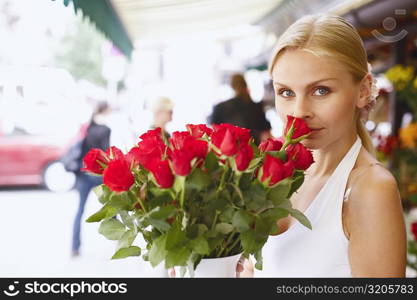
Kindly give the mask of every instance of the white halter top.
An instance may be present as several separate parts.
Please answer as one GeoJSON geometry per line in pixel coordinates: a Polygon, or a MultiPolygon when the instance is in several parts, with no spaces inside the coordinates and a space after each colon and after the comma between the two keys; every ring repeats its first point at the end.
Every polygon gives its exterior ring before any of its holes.
{"type": "Polygon", "coordinates": [[[344,233],[342,221],[342,208],[347,181],[350,173],[355,163],[361,148],[361,141],[359,137],[345,155],[312,202],[304,213],[312,225],[312,231],[297,221],[291,225],[287,231],[279,235],[269,237],[263,249],[263,271],[255,269],[253,277],[352,277],[348,257],[348,241],[344,233]]]}

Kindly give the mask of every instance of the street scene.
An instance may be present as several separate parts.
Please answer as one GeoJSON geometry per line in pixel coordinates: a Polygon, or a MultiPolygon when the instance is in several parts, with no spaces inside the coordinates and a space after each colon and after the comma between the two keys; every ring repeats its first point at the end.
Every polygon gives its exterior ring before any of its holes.
{"type": "MultiPolygon", "coordinates": [[[[82,255],[78,257],[71,257],[71,236],[73,219],[78,205],[76,191],[56,193],[35,187],[29,187],[24,189],[8,188],[1,188],[0,193],[0,199],[5,213],[0,223],[1,231],[4,240],[0,253],[0,277],[166,277],[162,265],[154,269],[150,264],[137,257],[120,260],[110,260],[115,250],[116,244],[99,235],[97,223],[84,223],[82,235],[83,240],[82,255]]],[[[99,207],[99,202],[92,192],[85,210],[86,216],[93,214],[99,207]]]]}
{"type": "Polygon", "coordinates": [[[0,240],[0,277],[130,277],[135,278],[188,277],[417,277],[417,0],[157,0],[37,0],[0,0],[0,240]]]}

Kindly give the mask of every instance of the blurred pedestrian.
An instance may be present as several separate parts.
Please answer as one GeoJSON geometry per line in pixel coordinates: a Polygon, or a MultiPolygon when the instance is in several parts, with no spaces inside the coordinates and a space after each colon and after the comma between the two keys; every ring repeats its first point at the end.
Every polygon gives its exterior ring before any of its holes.
{"type": "Polygon", "coordinates": [[[153,100],[150,107],[153,115],[152,126],[151,124],[151,129],[154,129],[160,127],[165,138],[169,138],[170,134],[167,132],[166,127],[169,122],[172,121],[173,110],[174,104],[169,98],[160,96],[154,99],[153,100]]]}
{"type": "MultiPolygon", "coordinates": [[[[109,147],[111,130],[106,124],[106,117],[110,110],[109,105],[105,102],[99,102],[94,111],[90,122],[87,129],[86,136],[83,142],[82,147],[81,160],[91,148],[98,148],[105,151],[109,147]]],[[[77,181],[76,185],[79,195],[79,206],[76,213],[73,225],[72,248],[72,257],[80,256],[81,234],[81,220],[88,196],[92,188],[102,183],[102,178],[100,177],[90,175],[80,171],[76,172],[77,181]]]]}
{"type": "Polygon", "coordinates": [[[246,81],[242,74],[234,74],[231,78],[231,86],[235,94],[233,98],[218,104],[213,108],[213,112],[210,118],[209,123],[214,124],[229,123],[233,125],[250,129],[256,144],[258,144],[262,141],[272,136],[270,132],[271,126],[266,118],[262,103],[255,103],[250,96],[246,81]]]}

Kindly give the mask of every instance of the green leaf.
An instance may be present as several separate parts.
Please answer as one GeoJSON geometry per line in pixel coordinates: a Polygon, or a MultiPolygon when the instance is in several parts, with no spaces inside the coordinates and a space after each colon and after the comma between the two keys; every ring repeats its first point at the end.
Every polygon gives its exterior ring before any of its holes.
{"type": "Polygon", "coordinates": [[[98,222],[104,219],[113,217],[114,216],[117,214],[117,209],[114,208],[107,205],[104,205],[99,211],[89,217],[89,218],[85,221],[90,223],[94,222],[98,222]]]}
{"type": "Polygon", "coordinates": [[[122,210],[130,210],[133,203],[132,203],[127,194],[127,192],[123,192],[119,194],[114,193],[110,196],[110,200],[108,202],[109,205],[117,209],[122,210]]]}
{"type": "Polygon", "coordinates": [[[166,219],[171,217],[174,215],[176,208],[175,206],[171,205],[166,205],[168,206],[158,207],[157,207],[150,212],[149,213],[149,217],[153,219],[157,219],[166,220],[166,219]]]}
{"type": "Polygon", "coordinates": [[[239,182],[239,186],[241,190],[245,190],[249,188],[251,184],[253,175],[250,173],[243,173],[241,177],[239,182]]]}
{"type": "Polygon", "coordinates": [[[219,223],[215,226],[215,230],[220,233],[225,234],[227,234],[233,231],[234,228],[233,225],[226,223],[219,223]]]}
{"type": "Polygon", "coordinates": [[[289,214],[290,212],[291,216],[298,220],[300,223],[311,230],[312,228],[312,226],[310,222],[307,218],[303,213],[296,209],[291,209],[293,208],[289,209],[289,214]]]}
{"type": "Polygon", "coordinates": [[[123,248],[127,248],[131,246],[137,235],[137,234],[138,233],[133,230],[128,230],[122,235],[118,243],[118,247],[119,249],[123,248]]]}
{"type": "Polygon", "coordinates": [[[150,210],[156,207],[162,207],[168,205],[172,203],[174,199],[172,195],[167,193],[162,195],[161,195],[154,198],[150,201],[148,202],[150,210]]]}
{"type": "Polygon", "coordinates": [[[123,235],[126,231],[125,226],[119,221],[115,219],[111,218],[112,219],[105,220],[101,223],[99,229],[99,233],[106,237],[107,239],[112,240],[119,240],[123,235]]]}
{"type": "MultiPolygon", "coordinates": [[[[223,235],[219,234],[216,231],[217,235],[208,239],[209,247],[210,249],[214,249],[218,247],[223,241],[224,243],[224,239],[223,235]]],[[[209,235],[210,230],[206,235],[206,236],[210,236],[209,235]]]]}
{"type": "Polygon", "coordinates": [[[219,216],[219,220],[224,223],[231,223],[231,221],[235,212],[235,209],[231,207],[227,207],[219,216]]]}
{"type": "Polygon", "coordinates": [[[146,219],[148,220],[149,224],[153,226],[154,227],[159,230],[159,231],[164,233],[168,231],[171,227],[165,220],[163,220],[155,219],[151,218],[146,219]]]}
{"type": "Polygon", "coordinates": [[[276,222],[281,219],[288,216],[289,215],[289,211],[286,209],[280,207],[277,207],[270,209],[262,213],[261,216],[263,219],[267,219],[270,222],[276,222]]]}
{"type": "Polygon", "coordinates": [[[165,261],[165,268],[172,268],[175,266],[186,266],[188,261],[191,254],[191,250],[186,247],[178,247],[173,249],[172,248],[169,252],[168,250],[165,261]]]}
{"type": "Polygon", "coordinates": [[[112,193],[112,192],[106,185],[102,184],[94,188],[93,189],[93,190],[97,197],[100,203],[105,204],[108,202],[112,193]]]}
{"type": "Polygon", "coordinates": [[[176,247],[181,246],[187,241],[186,234],[183,230],[182,232],[180,225],[178,223],[174,223],[171,227],[167,234],[166,247],[167,250],[171,250],[176,247]]]}
{"type": "Polygon", "coordinates": [[[300,175],[295,178],[291,184],[291,188],[288,195],[288,198],[290,198],[294,192],[296,192],[303,183],[304,181],[304,175],[300,175]]]}
{"type": "Polygon", "coordinates": [[[250,229],[253,219],[253,218],[248,212],[240,210],[241,211],[237,211],[234,215],[232,221],[233,226],[235,227],[238,232],[244,232],[250,229]]]}
{"type": "Polygon", "coordinates": [[[199,226],[197,224],[194,224],[187,226],[186,231],[186,237],[189,239],[194,239],[198,237],[199,235],[199,226]]]}
{"type": "Polygon", "coordinates": [[[285,180],[283,180],[276,186],[270,189],[268,193],[268,199],[270,199],[274,205],[274,206],[278,206],[284,202],[288,197],[287,197],[290,190],[290,185],[289,181],[285,180]]]}
{"type": "Polygon", "coordinates": [[[278,158],[282,161],[285,162],[287,158],[286,151],[284,150],[280,151],[267,151],[266,153],[276,158],[278,158]]]}
{"type": "Polygon", "coordinates": [[[247,209],[254,211],[256,211],[263,207],[264,207],[266,200],[267,202],[266,192],[264,188],[261,184],[252,184],[249,190],[244,191],[243,195],[247,209]]]}
{"type": "Polygon", "coordinates": [[[256,260],[255,268],[259,270],[262,270],[263,266],[263,260],[262,253],[262,249],[261,249],[257,251],[256,251],[254,255],[254,256],[256,260]]]}
{"type": "Polygon", "coordinates": [[[228,206],[229,202],[231,199],[230,193],[226,190],[223,190],[219,195],[218,197],[212,198],[208,204],[208,209],[215,211],[217,210],[222,211],[228,206]]]}
{"type": "Polygon", "coordinates": [[[157,238],[154,241],[148,255],[149,260],[152,266],[155,267],[165,259],[167,252],[165,248],[167,235],[162,235],[157,238]]]}
{"type": "Polygon", "coordinates": [[[219,166],[218,162],[218,158],[217,157],[213,151],[210,151],[207,155],[204,163],[205,169],[206,167],[209,172],[213,172],[217,170],[219,166]]]}
{"type": "Polygon", "coordinates": [[[258,157],[253,159],[252,159],[247,169],[248,171],[252,171],[258,167],[258,163],[259,165],[262,161],[263,159],[262,157],[258,157]]]}
{"type": "Polygon", "coordinates": [[[271,228],[271,222],[267,219],[261,218],[257,218],[256,222],[255,223],[255,229],[254,229],[256,234],[259,239],[259,240],[266,239],[267,239],[268,236],[271,228]]]}
{"type": "Polygon", "coordinates": [[[195,239],[189,241],[189,244],[192,249],[197,253],[203,255],[208,255],[210,251],[208,242],[207,241],[204,237],[200,236],[195,239]]]}
{"type": "Polygon", "coordinates": [[[121,218],[124,225],[131,229],[134,229],[135,227],[133,220],[134,220],[134,216],[132,216],[126,211],[120,211],[119,214],[121,218]]]}
{"type": "Polygon", "coordinates": [[[208,227],[204,224],[198,224],[198,235],[202,235],[206,233],[208,231],[208,227]]]}
{"type": "Polygon", "coordinates": [[[119,249],[112,257],[111,259],[120,259],[132,256],[140,256],[141,252],[141,250],[139,247],[135,246],[129,246],[131,247],[123,248],[119,249]]]}
{"type": "Polygon", "coordinates": [[[264,244],[266,240],[264,241],[257,238],[256,234],[253,230],[249,230],[247,231],[242,233],[240,237],[242,246],[244,251],[245,255],[248,255],[256,252],[261,249],[264,244]]]}
{"type": "Polygon", "coordinates": [[[192,173],[188,175],[187,179],[185,184],[187,189],[194,189],[198,191],[200,191],[207,187],[210,183],[211,182],[211,178],[209,174],[205,172],[198,168],[196,168],[192,173]]]}

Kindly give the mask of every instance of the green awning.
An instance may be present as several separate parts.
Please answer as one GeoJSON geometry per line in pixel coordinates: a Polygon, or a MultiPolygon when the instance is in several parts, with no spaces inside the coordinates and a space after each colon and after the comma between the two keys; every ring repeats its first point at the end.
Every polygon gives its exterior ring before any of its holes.
{"type": "Polygon", "coordinates": [[[73,2],[75,12],[81,9],[83,16],[88,17],[89,20],[96,25],[97,29],[101,31],[126,57],[130,59],[133,48],[132,42],[129,36],[110,0],[63,0],[65,6],[68,6],[71,1],[73,2]]]}

